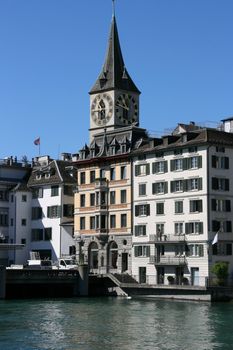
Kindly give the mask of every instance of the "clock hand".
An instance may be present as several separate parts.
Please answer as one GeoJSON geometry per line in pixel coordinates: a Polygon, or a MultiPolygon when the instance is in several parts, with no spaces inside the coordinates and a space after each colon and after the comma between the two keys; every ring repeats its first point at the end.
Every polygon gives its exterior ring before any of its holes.
{"type": "Polygon", "coordinates": [[[130,109],[126,106],[122,105],[118,103],[116,105],[123,108],[127,110],[128,110],[130,109]]]}

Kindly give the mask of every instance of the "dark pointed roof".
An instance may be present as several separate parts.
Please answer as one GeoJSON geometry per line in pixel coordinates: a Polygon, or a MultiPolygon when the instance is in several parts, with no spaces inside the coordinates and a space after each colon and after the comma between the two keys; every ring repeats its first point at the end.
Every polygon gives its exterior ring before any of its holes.
{"type": "Polygon", "coordinates": [[[121,50],[116,21],[115,16],[113,16],[111,26],[106,57],[102,70],[97,80],[89,93],[92,94],[98,92],[115,89],[119,89],[134,92],[140,93],[127,71],[124,62],[121,50]]]}

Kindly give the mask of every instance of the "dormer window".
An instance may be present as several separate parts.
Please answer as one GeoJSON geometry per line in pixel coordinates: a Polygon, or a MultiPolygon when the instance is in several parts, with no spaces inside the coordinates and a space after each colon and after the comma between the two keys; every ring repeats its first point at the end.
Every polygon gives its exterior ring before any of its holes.
{"type": "Polygon", "coordinates": [[[46,173],[45,176],[46,179],[50,178],[50,173],[46,173]]]}
{"type": "Polygon", "coordinates": [[[40,180],[41,178],[41,174],[37,174],[36,176],[36,180],[40,180]]]}

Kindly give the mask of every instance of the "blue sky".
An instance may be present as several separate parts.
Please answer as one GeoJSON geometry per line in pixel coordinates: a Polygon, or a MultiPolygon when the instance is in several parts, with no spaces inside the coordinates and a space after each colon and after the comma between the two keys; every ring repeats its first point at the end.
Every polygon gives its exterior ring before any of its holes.
{"type": "MultiPolygon", "coordinates": [[[[38,154],[38,147],[32,143],[37,137],[41,136],[41,154],[48,154],[56,158],[60,152],[76,153],[88,139],[89,117],[89,91],[98,76],[104,60],[112,13],[111,0],[0,0],[0,115],[1,121],[0,158],[12,155],[20,158],[25,154],[30,159],[38,154]]],[[[116,15],[122,50],[126,66],[132,78],[142,93],[140,100],[140,126],[147,128],[152,134],[159,134],[181,122],[195,121],[202,124],[214,126],[223,118],[233,116],[233,0],[116,0],[116,15]]]]}

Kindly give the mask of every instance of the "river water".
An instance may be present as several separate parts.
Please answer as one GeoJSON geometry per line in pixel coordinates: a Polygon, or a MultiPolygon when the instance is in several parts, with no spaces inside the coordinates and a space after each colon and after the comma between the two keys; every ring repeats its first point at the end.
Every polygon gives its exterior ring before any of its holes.
{"type": "Polygon", "coordinates": [[[78,299],[44,300],[20,300],[0,301],[0,350],[110,350],[161,350],[165,349],[178,350],[209,350],[216,349],[233,350],[233,303],[221,303],[183,302],[139,299],[109,298],[76,298],[78,299]]]}

